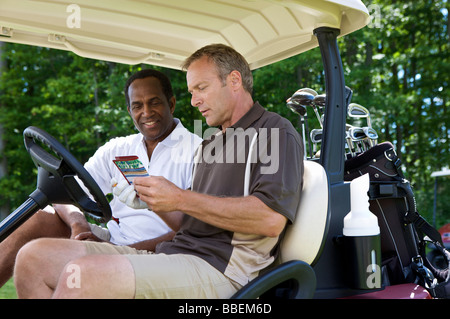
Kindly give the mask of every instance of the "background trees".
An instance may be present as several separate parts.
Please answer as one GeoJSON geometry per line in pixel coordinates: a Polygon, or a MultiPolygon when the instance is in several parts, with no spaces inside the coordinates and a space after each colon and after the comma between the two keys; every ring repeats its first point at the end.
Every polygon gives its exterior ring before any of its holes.
{"type": "MultiPolygon", "coordinates": [[[[354,90],[353,101],[367,107],[372,114],[373,125],[380,135],[380,141],[392,141],[403,162],[407,178],[412,182],[421,214],[430,219],[433,208],[433,180],[430,174],[450,164],[449,138],[450,130],[449,104],[450,42],[448,10],[448,0],[398,1],[388,0],[382,1],[374,0],[366,3],[372,13],[373,21],[369,26],[339,40],[340,49],[346,75],[346,84],[354,90]]],[[[28,126],[33,125],[45,129],[59,140],[82,162],[86,161],[96,148],[112,137],[131,133],[135,130],[127,112],[122,91],[127,77],[140,68],[149,66],[130,66],[81,58],[71,53],[42,48],[3,43],[1,47],[0,118],[0,132],[3,143],[0,147],[0,205],[4,210],[3,215],[17,207],[35,187],[35,168],[24,148],[22,132],[28,126]]],[[[299,130],[298,119],[285,105],[285,100],[301,87],[310,87],[321,93],[325,91],[320,53],[317,48],[303,54],[254,71],[255,83],[255,98],[268,109],[279,113],[290,119],[299,130]]],[[[172,79],[177,98],[176,116],[193,132],[194,119],[201,119],[198,111],[191,107],[183,72],[159,68],[172,79]]],[[[450,178],[440,178],[438,193],[438,226],[450,221],[450,178]]],[[[311,112],[308,124],[311,129],[319,125],[311,112]]]]}

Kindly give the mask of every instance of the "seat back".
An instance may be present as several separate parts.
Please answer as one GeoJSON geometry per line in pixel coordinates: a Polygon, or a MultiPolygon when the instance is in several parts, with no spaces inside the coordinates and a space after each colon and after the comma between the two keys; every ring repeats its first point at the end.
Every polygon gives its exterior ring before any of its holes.
{"type": "MultiPolygon", "coordinates": [[[[322,246],[327,225],[328,213],[328,203],[329,193],[328,180],[324,167],[317,162],[304,160],[304,166],[303,185],[301,198],[294,222],[288,226],[285,236],[282,241],[280,246],[281,250],[280,252],[279,261],[283,263],[292,260],[301,260],[311,265],[315,260],[319,253],[322,246]]],[[[251,156],[255,149],[256,140],[258,134],[255,134],[251,142],[244,179],[244,196],[248,196],[249,190],[251,156]]]]}
{"type": "Polygon", "coordinates": [[[311,265],[317,258],[323,242],[327,225],[329,188],[327,175],[323,167],[318,163],[311,161],[304,161],[304,168],[303,185],[301,198],[294,223],[288,226],[285,236],[281,242],[280,261],[285,262],[291,260],[301,260],[311,265]]]}

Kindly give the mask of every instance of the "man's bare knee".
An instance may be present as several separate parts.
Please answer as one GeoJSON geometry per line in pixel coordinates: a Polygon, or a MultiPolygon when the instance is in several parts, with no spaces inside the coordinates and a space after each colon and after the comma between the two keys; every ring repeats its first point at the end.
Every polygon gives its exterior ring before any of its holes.
{"type": "Polygon", "coordinates": [[[55,289],[60,275],[65,266],[69,261],[80,257],[86,254],[85,246],[83,242],[67,239],[40,238],[32,241],[21,248],[16,259],[15,276],[16,288],[20,297],[20,293],[24,292],[24,296],[29,296],[28,292],[35,290],[40,292],[43,291],[46,293],[48,289],[55,289]]]}
{"type": "Polygon", "coordinates": [[[36,253],[40,250],[39,247],[45,247],[45,242],[49,239],[45,238],[39,238],[41,239],[36,239],[32,240],[24,245],[25,246],[21,247],[17,254],[16,261],[16,267],[18,264],[27,264],[27,260],[31,260],[30,261],[36,257],[36,253]]]}
{"type": "Polygon", "coordinates": [[[34,239],[27,243],[18,251],[16,259],[15,268],[15,274],[20,273],[24,270],[31,269],[38,267],[43,261],[47,262],[47,251],[52,240],[53,239],[47,238],[40,238],[38,239],[34,239]]]}
{"type": "Polygon", "coordinates": [[[35,273],[40,266],[40,261],[39,248],[42,244],[40,239],[31,241],[23,246],[19,251],[17,255],[14,270],[14,279],[15,285],[19,298],[33,298],[38,296],[33,295],[35,286],[39,276],[35,273]]]}
{"type": "Polygon", "coordinates": [[[135,289],[135,281],[133,268],[126,257],[118,255],[88,255],[69,261],[65,266],[62,272],[53,296],[55,298],[133,298],[135,289]],[[116,277],[115,274],[121,274],[116,277]]]}
{"type": "Polygon", "coordinates": [[[54,265],[60,263],[65,263],[71,259],[78,258],[85,255],[86,253],[84,242],[69,239],[57,238],[39,238],[31,241],[24,245],[19,251],[16,262],[19,262],[19,259],[33,258],[42,262],[54,265]]]}

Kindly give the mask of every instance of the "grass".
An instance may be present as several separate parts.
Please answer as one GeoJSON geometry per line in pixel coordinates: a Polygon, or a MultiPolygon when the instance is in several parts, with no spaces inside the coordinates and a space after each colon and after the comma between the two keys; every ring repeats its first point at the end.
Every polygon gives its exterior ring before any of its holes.
{"type": "Polygon", "coordinates": [[[4,286],[0,288],[0,299],[17,299],[16,289],[15,288],[13,279],[10,279],[4,286]]]}

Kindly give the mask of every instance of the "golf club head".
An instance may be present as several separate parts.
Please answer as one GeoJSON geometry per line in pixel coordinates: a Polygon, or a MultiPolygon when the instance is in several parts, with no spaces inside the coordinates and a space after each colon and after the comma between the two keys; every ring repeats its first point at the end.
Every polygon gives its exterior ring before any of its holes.
{"type": "Polygon", "coordinates": [[[350,103],[348,107],[348,116],[355,118],[365,118],[369,116],[370,114],[367,108],[364,107],[359,104],[355,103],[350,103]]]}
{"type": "Polygon", "coordinates": [[[355,156],[355,150],[356,148],[353,141],[350,136],[349,129],[353,126],[351,126],[348,124],[346,125],[350,127],[348,127],[347,128],[345,134],[346,132],[346,136],[345,138],[347,146],[347,147],[349,150],[351,157],[355,156]]]}
{"type": "Polygon", "coordinates": [[[312,129],[310,135],[311,142],[317,144],[322,142],[322,136],[323,130],[321,129],[312,129]]]}
{"type": "Polygon", "coordinates": [[[326,94],[320,94],[315,96],[313,101],[314,105],[322,109],[325,107],[326,103],[326,94]]]}
{"type": "Polygon", "coordinates": [[[304,116],[305,115],[307,111],[306,106],[301,105],[289,98],[286,102],[286,106],[293,112],[300,115],[300,116],[304,116]]]}
{"type": "Polygon", "coordinates": [[[371,127],[363,127],[363,130],[366,135],[369,139],[375,140],[378,139],[378,135],[376,131],[371,127]]]}
{"type": "Polygon", "coordinates": [[[378,136],[377,132],[371,127],[363,127],[363,130],[367,137],[368,137],[369,141],[371,147],[375,146],[377,144],[378,136]]]}
{"type": "Polygon", "coordinates": [[[320,116],[314,103],[314,99],[317,97],[317,93],[313,90],[311,89],[305,88],[299,90],[295,92],[291,99],[292,100],[303,106],[307,107],[308,106],[312,107],[318,120],[321,127],[323,127],[320,116]]]}
{"type": "Polygon", "coordinates": [[[358,127],[352,127],[348,130],[349,136],[353,141],[360,141],[367,137],[363,129],[358,127]]]}
{"type": "Polygon", "coordinates": [[[309,88],[303,88],[298,90],[286,101],[287,103],[287,107],[289,107],[293,112],[303,116],[306,114],[307,110],[306,111],[306,106],[312,105],[314,98],[317,94],[318,93],[314,90],[309,88]]]}
{"type": "Polygon", "coordinates": [[[305,106],[309,106],[313,104],[313,101],[315,96],[309,92],[298,90],[292,95],[291,100],[301,105],[305,106]]]}
{"type": "Polygon", "coordinates": [[[363,129],[359,127],[351,127],[348,132],[351,140],[356,147],[359,152],[362,152],[367,151],[368,147],[370,147],[368,139],[363,129]]]}
{"type": "Polygon", "coordinates": [[[370,115],[370,111],[369,113],[368,109],[361,105],[356,103],[351,103],[348,105],[348,109],[347,113],[349,117],[356,118],[366,118],[368,127],[371,127],[370,115]]]}
{"type": "Polygon", "coordinates": [[[302,88],[296,91],[299,92],[306,92],[312,94],[314,96],[318,95],[318,94],[314,89],[308,88],[302,88]]]}
{"type": "Polygon", "coordinates": [[[301,89],[297,91],[287,100],[287,106],[294,112],[302,116],[303,116],[307,113],[306,107],[312,105],[314,99],[314,95],[310,92],[305,91],[304,89],[301,89]]]}

